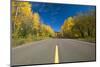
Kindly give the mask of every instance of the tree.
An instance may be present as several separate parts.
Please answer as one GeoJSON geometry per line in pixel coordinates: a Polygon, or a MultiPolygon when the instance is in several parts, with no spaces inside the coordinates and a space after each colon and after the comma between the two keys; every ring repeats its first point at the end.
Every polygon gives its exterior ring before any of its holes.
{"type": "Polygon", "coordinates": [[[52,28],[48,25],[42,24],[41,29],[41,35],[43,36],[50,37],[54,37],[55,35],[55,33],[52,28]]]}
{"type": "Polygon", "coordinates": [[[81,13],[74,17],[74,23],[75,21],[74,30],[75,30],[79,31],[80,35],[80,37],[91,37],[95,36],[95,31],[96,27],[95,29],[96,24],[95,19],[96,21],[95,16],[95,12],[96,11],[92,10],[90,11],[89,11],[85,13],[81,13]]]}
{"type": "Polygon", "coordinates": [[[64,21],[64,23],[61,28],[61,32],[63,37],[71,37],[73,33],[72,34],[72,30],[71,32],[73,25],[74,27],[74,21],[72,17],[69,17],[68,19],[64,21]]]}
{"type": "Polygon", "coordinates": [[[12,3],[12,29],[13,37],[16,38],[21,37],[19,36],[24,34],[25,37],[27,34],[28,33],[21,33],[24,31],[26,30],[24,29],[29,28],[27,26],[29,25],[31,21],[30,22],[32,12],[31,11],[31,6],[29,2],[21,2],[15,1],[13,0],[12,3]],[[23,26],[24,24],[25,26],[24,27],[26,28],[23,28],[23,26]]]}
{"type": "Polygon", "coordinates": [[[44,24],[40,22],[40,18],[39,13],[34,12],[34,14],[31,9],[31,4],[28,2],[21,2],[13,0],[12,3],[12,40],[13,40],[15,45],[18,44],[16,45],[20,45],[24,43],[33,41],[34,40],[38,40],[42,39],[46,37],[52,37],[56,34],[55,33],[52,28],[48,25],[44,24]]]}
{"type": "Polygon", "coordinates": [[[40,21],[40,17],[38,13],[33,13],[32,18],[33,28],[32,26],[33,32],[33,34],[37,36],[39,36],[40,30],[40,25],[41,27],[40,21]]]}
{"type": "Polygon", "coordinates": [[[80,37],[81,38],[94,37],[95,39],[96,31],[96,21],[94,20],[96,20],[95,16],[96,18],[95,14],[95,10],[90,10],[88,11],[83,13],[79,13],[75,16],[71,17],[67,17],[69,18],[65,20],[64,23],[61,28],[61,32],[60,32],[63,38],[64,36],[66,38],[67,37],[74,38],[78,37],[79,38],[80,37]]]}

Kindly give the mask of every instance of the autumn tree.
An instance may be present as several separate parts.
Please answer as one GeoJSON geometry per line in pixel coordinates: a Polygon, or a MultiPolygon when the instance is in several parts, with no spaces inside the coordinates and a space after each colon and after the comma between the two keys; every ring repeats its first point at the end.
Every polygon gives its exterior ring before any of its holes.
{"type": "Polygon", "coordinates": [[[46,32],[47,32],[49,37],[54,37],[55,35],[55,33],[52,28],[48,25],[47,24],[46,32]]]}
{"type": "Polygon", "coordinates": [[[31,4],[28,2],[23,2],[12,0],[12,40],[15,42],[13,43],[19,45],[25,43],[26,42],[30,42],[34,40],[38,40],[42,39],[46,37],[52,37],[56,34],[55,33],[52,28],[48,25],[41,23],[40,18],[40,16],[38,12],[36,13],[37,12],[32,12],[31,8],[31,4]]]}
{"type": "Polygon", "coordinates": [[[95,19],[96,21],[95,11],[93,10],[91,10],[83,13],[79,13],[75,16],[71,17],[68,17],[67,21],[66,19],[65,21],[61,28],[60,34],[61,32],[62,37],[66,37],[65,38],[67,37],[72,38],[77,38],[75,37],[80,38],[86,38],[90,37],[91,38],[95,38],[96,32],[96,23],[95,19]]]}
{"type": "Polygon", "coordinates": [[[89,11],[85,13],[80,13],[74,17],[74,23],[75,21],[74,30],[76,30],[80,33],[80,37],[91,37],[95,36],[95,32],[96,28],[95,29],[96,23],[95,19],[96,21],[95,16],[95,12],[96,11],[93,10],[89,11]]]}
{"type": "Polygon", "coordinates": [[[70,17],[64,21],[64,23],[61,28],[61,33],[63,37],[71,37],[73,35],[72,28],[74,26],[74,22],[73,17],[70,17]]]}
{"type": "Polygon", "coordinates": [[[38,13],[33,13],[32,17],[32,21],[33,27],[32,26],[33,32],[33,34],[37,36],[39,36],[40,32],[40,28],[41,30],[40,26],[41,28],[40,17],[38,13]]]}
{"type": "Polygon", "coordinates": [[[26,36],[28,32],[25,32],[27,30],[26,28],[29,28],[29,26],[28,26],[31,23],[31,21],[29,21],[31,18],[30,16],[31,16],[32,13],[31,11],[31,6],[29,2],[18,2],[18,1],[14,1],[14,0],[12,1],[12,31],[15,38],[19,37],[19,35],[23,35],[23,36],[26,36]],[[24,29],[23,27],[25,27],[24,29]],[[23,25],[24,25],[24,26],[23,25]],[[26,25],[26,26],[25,25],[26,25]],[[23,32],[24,31],[24,32],[23,32]]]}
{"type": "Polygon", "coordinates": [[[41,30],[41,36],[52,37],[56,36],[55,35],[55,32],[53,30],[49,25],[43,24],[42,23],[41,30]]]}

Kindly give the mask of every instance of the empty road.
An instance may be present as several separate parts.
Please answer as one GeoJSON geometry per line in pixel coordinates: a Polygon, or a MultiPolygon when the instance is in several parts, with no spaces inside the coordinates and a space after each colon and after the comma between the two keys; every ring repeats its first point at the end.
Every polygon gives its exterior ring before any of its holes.
{"type": "Polygon", "coordinates": [[[67,62],[82,61],[95,61],[96,57],[95,52],[96,54],[96,44],[94,43],[90,43],[76,40],[70,39],[46,39],[48,40],[43,40],[35,42],[25,45],[19,46],[15,48],[12,48],[12,50],[11,55],[12,53],[11,60],[11,65],[22,65],[33,64],[37,64],[52,63],[56,63],[67,62]]]}

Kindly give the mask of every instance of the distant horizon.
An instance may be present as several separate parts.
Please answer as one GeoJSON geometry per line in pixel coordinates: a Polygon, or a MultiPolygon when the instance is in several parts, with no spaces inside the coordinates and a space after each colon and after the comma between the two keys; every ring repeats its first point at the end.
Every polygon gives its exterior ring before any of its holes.
{"type": "Polygon", "coordinates": [[[30,2],[32,5],[32,12],[36,12],[39,13],[40,17],[40,21],[43,23],[48,25],[51,26],[52,29],[56,32],[60,32],[60,29],[63,24],[65,20],[66,19],[71,16],[72,17],[76,15],[78,14],[76,13],[85,12],[91,10],[95,10],[95,6],[85,5],[79,5],[69,4],[65,4],[51,3],[36,2],[30,2]]]}

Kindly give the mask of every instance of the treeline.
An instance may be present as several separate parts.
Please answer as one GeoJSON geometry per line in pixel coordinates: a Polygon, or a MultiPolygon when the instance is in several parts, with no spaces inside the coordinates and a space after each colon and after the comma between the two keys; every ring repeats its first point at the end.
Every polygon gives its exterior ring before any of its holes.
{"type": "Polygon", "coordinates": [[[69,18],[65,19],[64,23],[61,27],[60,32],[55,33],[53,29],[48,25],[44,24],[40,21],[41,17],[40,19],[39,13],[32,12],[31,6],[33,6],[28,2],[15,2],[15,0],[12,0],[12,46],[16,46],[24,44],[24,43],[28,43],[34,41],[48,38],[52,37],[59,38],[77,38],[90,39],[91,42],[91,40],[95,41],[96,35],[96,21],[95,10],[91,10],[87,12],[81,13],[76,14],[78,15],[71,17],[67,17],[69,18]]]}
{"type": "Polygon", "coordinates": [[[52,28],[48,25],[41,23],[39,14],[34,12],[32,12],[31,8],[31,4],[28,2],[16,2],[13,0],[12,3],[12,46],[16,46],[20,45],[24,43],[31,42],[31,41],[43,39],[49,37],[54,37],[55,34],[52,28]]]}
{"type": "Polygon", "coordinates": [[[78,13],[76,16],[70,17],[64,21],[64,23],[61,28],[60,35],[61,33],[60,37],[65,38],[90,38],[90,39],[94,38],[95,41],[96,35],[96,19],[95,10],[91,10],[83,13],[78,13]]]}

